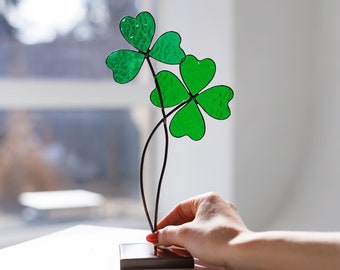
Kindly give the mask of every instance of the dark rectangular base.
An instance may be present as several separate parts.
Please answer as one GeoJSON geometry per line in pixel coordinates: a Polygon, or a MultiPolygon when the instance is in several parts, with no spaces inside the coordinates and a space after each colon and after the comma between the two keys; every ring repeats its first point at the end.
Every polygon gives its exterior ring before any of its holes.
{"type": "Polygon", "coordinates": [[[169,249],[157,248],[156,253],[154,246],[149,243],[138,243],[134,244],[120,244],[120,269],[159,269],[182,268],[194,268],[194,260],[191,256],[186,250],[180,249],[169,249]]]}

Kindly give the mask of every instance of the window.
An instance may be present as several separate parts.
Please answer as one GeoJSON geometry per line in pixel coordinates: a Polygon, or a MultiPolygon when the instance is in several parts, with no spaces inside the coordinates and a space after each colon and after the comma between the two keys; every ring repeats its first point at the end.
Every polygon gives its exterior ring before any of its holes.
{"type": "Polygon", "coordinates": [[[15,0],[17,1],[4,1],[0,16],[0,51],[1,59],[0,76],[6,78],[38,78],[43,79],[47,78],[98,79],[107,78],[109,72],[103,63],[107,53],[122,46],[123,40],[118,30],[119,20],[128,13],[133,14],[137,12],[134,1],[106,1],[102,0],[86,1],[79,0],[71,1],[15,0]]]}
{"type": "MultiPolygon", "coordinates": [[[[138,82],[120,86],[112,82],[112,72],[105,67],[105,57],[112,51],[126,45],[118,29],[119,20],[128,14],[137,14],[139,8],[134,1],[114,0],[110,1],[98,0],[85,1],[21,0],[17,1],[0,1],[0,216],[0,232],[7,232],[0,242],[0,248],[78,223],[80,218],[87,223],[134,227],[146,227],[139,199],[138,170],[141,146],[149,129],[150,109],[145,105],[146,93],[139,90],[149,84],[147,78],[138,82]],[[104,199],[99,201],[95,214],[86,204],[82,209],[73,205],[78,196],[99,195],[104,199]],[[65,202],[63,206],[52,205],[51,209],[39,208],[44,203],[42,195],[48,194],[47,201],[51,204],[53,200],[65,202]],[[65,204],[67,193],[63,191],[84,191],[92,193],[73,193],[73,201],[67,210],[65,204]],[[126,95],[126,87],[131,94],[126,95]],[[39,201],[37,206],[35,199],[39,201]]],[[[91,201],[92,197],[88,196],[85,201],[91,201]]]]}

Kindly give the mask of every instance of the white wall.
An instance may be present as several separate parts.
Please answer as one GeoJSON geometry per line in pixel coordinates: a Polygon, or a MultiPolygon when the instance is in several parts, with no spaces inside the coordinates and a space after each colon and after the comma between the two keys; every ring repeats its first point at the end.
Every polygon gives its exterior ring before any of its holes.
{"type": "Polygon", "coordinates": [[[315,32],[311,43],[315,42],[313,71],[311,75],[311,80],[313,83],[313,100],[311,112],[313,120],[311,130],[310,142],[305,164],[302,168],[301,180],[297,184],[292,196],[291,201],[283,209],[282,215],[272,224],[275,226],[297,226],[303,229],[340,230],[340,218],[338,211],[340,204],[340,168],[339,164],[340,160],[340,33],[339,29],[340,21],[340,2],[335,0],[316,1],[315,32]]]}
{"type": "Polygon", "coordinates": [[[340,205],[340,168],[339,164],[340,158],[340,78],[340,2],[335,0],[290,0],[286,1],[274,0],[237,0],[235,4],[236,45],[235,49],[236,77],[235,156],[235,200],[247,224],[253,229],[300,229],[317,230],[340,229],[340,218],[336,210],[340,205]]]}

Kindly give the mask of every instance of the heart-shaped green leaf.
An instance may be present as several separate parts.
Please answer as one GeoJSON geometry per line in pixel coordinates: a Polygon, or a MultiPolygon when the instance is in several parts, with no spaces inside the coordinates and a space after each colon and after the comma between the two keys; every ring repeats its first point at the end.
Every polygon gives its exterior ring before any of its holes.
{"type": "Polygon", "coordinates": [[[181,39],[180,35],[178,33],[174,32],[166,32],[157,39],[150,52],[149,55],[159,61],[168,64],[179,64],[185,55],[185,54],[181,47],[180,48],[181,39]]]}
{"type": "Polygon", "coordinates": [[[169,127],[171,134],[175,137],[179,137],[188,136],[195,141],[200,140],[204,136],[205,132],[205,125],[204,120],[201,113],[198,108],[194,100],[192,100],[186,105],[178,111],[172,119],[169,127]]]}
{"type": "Polygon", "coordinates": [[[119,50],[110,54],[106,59],[106,64],[113,72],[113,77],[116,82],[123,84],[128,82],[135,78],[139,71],[143,63],[144,59],[144,55],[135,51],[127,50],[119,50]]]}
{"type": "Polygon", "coordinates": [[[196,98],[197,101],[204,111],[212,117],[219,120],[226,119],[230,116],[230,109],[228,103],[233,97],[233,93],[232,89],[226,86],[221,85],[219,86],[215,86],[200,93],[196,98]]]}
{"type": "Polygon", "coordinates": [[[180,66],[180,72],[184,82],[189,90],[194,95],[196,94],[209,84],[209,83],[213,78],[215,74],[216,68],[215,64],[213,60],[208,58],[202,60],[198,60],[195,56],[191,55],[187,55],[184,59],[180,66]]]}
{"type": "Polygon", "coordinates": [[[155,23],[154,19],[150,13],[146,12],[141,12],[135,18],[128,16],[124,17],[120,22],[120,30],[124,38],[133,46],[137,49],[145,53],[148,51],[150,45],[155,32],[155,23]]]}
{"type": "MultiPolygon", "coordinates": [[[[181,81],[174,74],[169,71],[162,71],[157,74],[156,78],[159,85],[164,107],[171,107],[179,104],[184,101],[189,99],[190,97],[187,91],[181,81]]],[[[161,104],[158,90],[156,87],[151,93],[150,98],[151,102],[157,107],[161,107],[161,104]]]]}

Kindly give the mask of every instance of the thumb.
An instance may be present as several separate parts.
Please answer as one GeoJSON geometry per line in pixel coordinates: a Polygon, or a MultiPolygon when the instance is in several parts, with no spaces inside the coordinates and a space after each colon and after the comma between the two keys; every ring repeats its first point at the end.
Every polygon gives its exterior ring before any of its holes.
{"type": "Polygon", "coordinates": [[[147,234],[146,240],[151,243],[155,245],[165,246],[169,246],[173,245],[182,246],[181,239],[179,236],[180,232],[180,226],[168,226],[166,227],[148,235],[147,234]]]}

